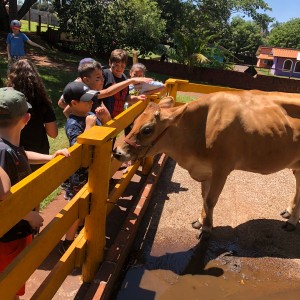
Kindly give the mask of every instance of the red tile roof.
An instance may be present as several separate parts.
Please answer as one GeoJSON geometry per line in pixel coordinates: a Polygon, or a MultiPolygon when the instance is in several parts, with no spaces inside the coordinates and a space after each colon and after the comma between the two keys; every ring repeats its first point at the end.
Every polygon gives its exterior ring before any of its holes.
{"type": "Polygon", "coordinates": [[[290,58],[296,59],[300,51],[291,49],[275,48],[273,48],[273,56],[279,57],[290,58]]]}

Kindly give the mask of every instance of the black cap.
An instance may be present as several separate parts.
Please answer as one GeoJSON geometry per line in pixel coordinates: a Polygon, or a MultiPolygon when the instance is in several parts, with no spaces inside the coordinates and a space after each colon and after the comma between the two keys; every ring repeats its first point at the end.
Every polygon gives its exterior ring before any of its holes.
{"type": "Polygon", "coordinates": [[[63,97],[66,103],[70,104],[72,100],[82,101],[86,101],[87,102],[91,100],[96,100],[99,93],[99,91],[93,90],[92,90],[85,84],[81,82],[76,81],[69,83],[64,89],[63,93],[63,97]]]}

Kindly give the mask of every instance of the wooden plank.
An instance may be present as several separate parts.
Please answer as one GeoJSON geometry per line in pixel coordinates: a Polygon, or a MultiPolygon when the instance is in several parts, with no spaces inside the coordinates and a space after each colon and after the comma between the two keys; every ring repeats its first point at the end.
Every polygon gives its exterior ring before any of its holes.
{"type": "Polygon", "coordinates": [[[75,240],[64,254],[58,263],[54,267],[50,273],[43,282],[34,294],[31,299],[41,300],[45,300],[52,299],[55,294],[66,278],[72,271],[76,266],[76,262],[78,262],[78,256],[83,257],[86,244],[86,241],[83,235],[78,235],[75,240]]]}

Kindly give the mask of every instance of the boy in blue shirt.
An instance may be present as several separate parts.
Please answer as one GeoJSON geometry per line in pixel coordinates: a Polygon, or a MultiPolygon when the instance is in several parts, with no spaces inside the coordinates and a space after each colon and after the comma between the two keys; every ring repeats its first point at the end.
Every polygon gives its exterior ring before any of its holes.
{"type": "Polygon", "coordinates": [[[20,32],[21,24],[21,22],[17,20],[12,20],[10,26],[12,31],[13,32],[8,34],[6,41],[7,45],[7,51],[9,68],[15,61],[25,56],[25,50],[24,46],[25,42],[26,42],[31,45],[39,48],[43,50],[45,50],[45,48],[34,42],[29,39],[24,33],[20,32]]]}

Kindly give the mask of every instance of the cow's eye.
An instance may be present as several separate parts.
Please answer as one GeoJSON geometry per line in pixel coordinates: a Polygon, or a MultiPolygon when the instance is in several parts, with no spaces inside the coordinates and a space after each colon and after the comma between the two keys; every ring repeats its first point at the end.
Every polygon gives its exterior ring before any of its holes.
{"type": "Polygon", "coordinates": [[[141,134],[144,135],[148,135],[152,133],[152,127],[145,127],[141,130],[141,134]]]}

